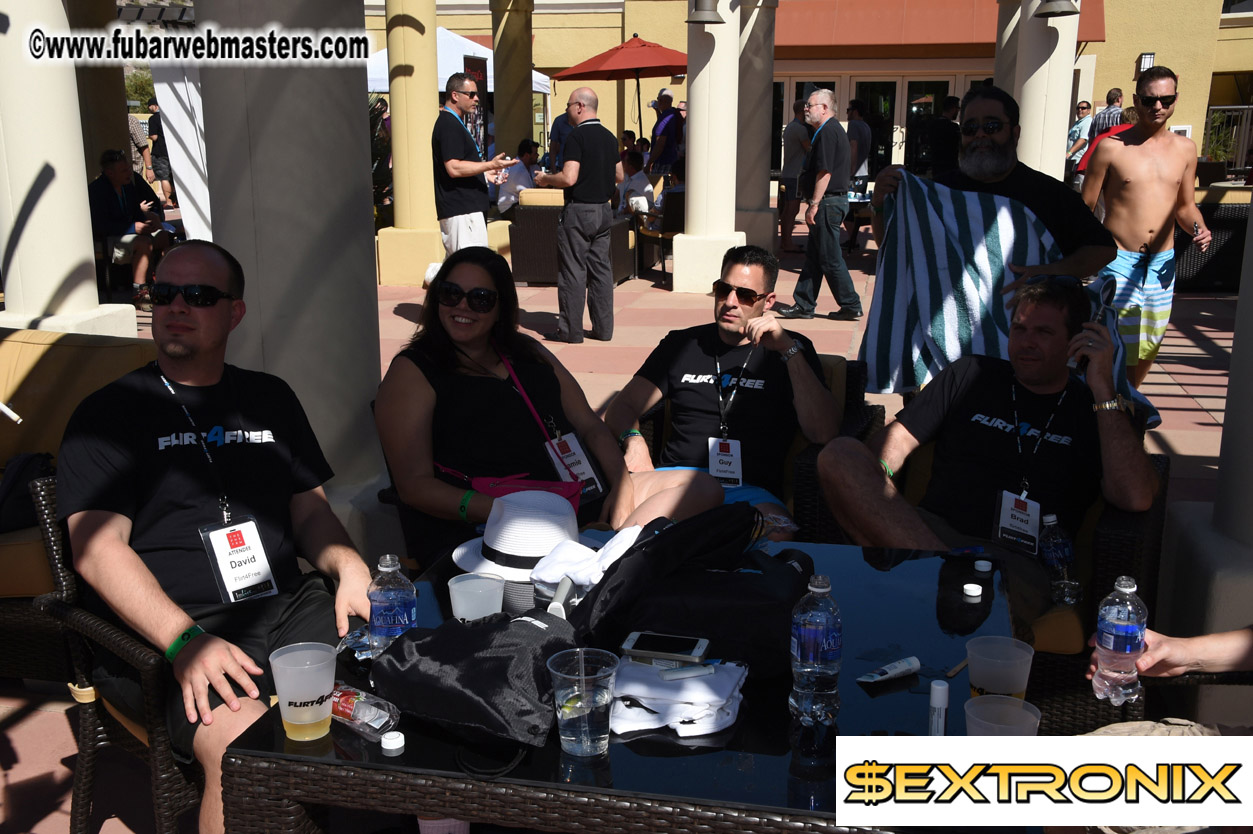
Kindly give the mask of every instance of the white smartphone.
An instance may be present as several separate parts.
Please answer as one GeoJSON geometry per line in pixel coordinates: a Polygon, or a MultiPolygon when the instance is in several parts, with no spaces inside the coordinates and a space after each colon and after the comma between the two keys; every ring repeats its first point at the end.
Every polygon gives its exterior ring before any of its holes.
{"type": "Polygon", "coordinates": [[[708,639],[648,632],[632,632],[622,644],[621,649],[624,655],[647,662],[658,661],[688,664],[702,663],[708,651],[708,639]]]}

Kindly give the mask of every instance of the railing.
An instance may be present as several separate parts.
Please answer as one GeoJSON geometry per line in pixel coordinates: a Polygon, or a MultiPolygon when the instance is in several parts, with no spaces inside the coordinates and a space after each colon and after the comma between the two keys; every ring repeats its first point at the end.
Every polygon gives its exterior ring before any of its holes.
{"type": "Polygon", "coordinates": [[[1250,164],[1250,140],[1253,136],[1253,106],[1222,106],[1208,108],[1202,152],[1204,156],[1211,158],[1218,157],[1227,159],[1229,172],[1248,168],[1250,164]]]}

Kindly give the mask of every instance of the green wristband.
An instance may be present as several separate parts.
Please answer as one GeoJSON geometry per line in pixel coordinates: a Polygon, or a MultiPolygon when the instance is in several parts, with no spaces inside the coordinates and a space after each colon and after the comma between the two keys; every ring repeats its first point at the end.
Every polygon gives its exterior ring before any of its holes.
{"type": "Polygon", "coordinates": [[[468,522],[469,520],[467,514],[470,502],[473,496],[477,494],[474,490],[470,489],[465,492],[462,497],[459,504],[458,511],[459,518],[463,521],[468,522]]]}
{"type": "Polygon", "coordinates": [[[170,645],[165,651],[165,658],[172,664],[179,653],[186,645],[197,637],[205,633],[204,629],[197,624],[193,624],[192,626],[182,632],[170,645]]]}
{"type": "Polygon", "coordinates": [[[890,479],[894,477],[894,472],[883,459],[879,459],[879,462],[887,475],[890,479]]]}
{"type": "Polygon", "coordinates": [[[634,436],[638,436],[642,437],[642,433],[638,430],[633,428],[625,431],[619,436],[618,441],[620,446],[624,445],[629,438],[634,436]]]}

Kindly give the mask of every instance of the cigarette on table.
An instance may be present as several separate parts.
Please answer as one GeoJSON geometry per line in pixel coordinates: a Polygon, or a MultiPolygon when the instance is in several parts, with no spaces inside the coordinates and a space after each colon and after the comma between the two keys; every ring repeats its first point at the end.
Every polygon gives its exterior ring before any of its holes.
{"type": "Polygon", "coordinates": [[[947,672],[946,673],[946,678],[952,678],[965,668],[968,662],[968,658],[963,660],[947,672]]]}
{"type": "Polygon", "coordinates": [[[10,419],[17,424],[21,424],[24,420],[1,401],[0,403],[0,412],[1,412],[10,419]]]}

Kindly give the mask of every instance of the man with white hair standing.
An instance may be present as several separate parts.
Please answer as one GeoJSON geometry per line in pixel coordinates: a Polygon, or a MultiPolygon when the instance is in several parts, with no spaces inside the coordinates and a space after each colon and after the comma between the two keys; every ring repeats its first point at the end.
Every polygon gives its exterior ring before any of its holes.
{"type": "Polygon", "coordinates": [[[814,317],[820,279],[824,277],[839,305],[839,310],[829,315],[836,320],[857,320],[863,316],[861,300],[853,284],[840,248],[840,228],[848,209],[848,187],[850,163],[850,144],[847,134],[835,115],[835,96],[831,90],[817,89],[809,96],[805,107],[806,121],[816,129],[799,180],[799,193],[809,204],[804,216],[810,235],[805,252],[805,263],[794,292],[794,304],[776,309],[778,317],[790,319],[810,319],[814,317]]]}

